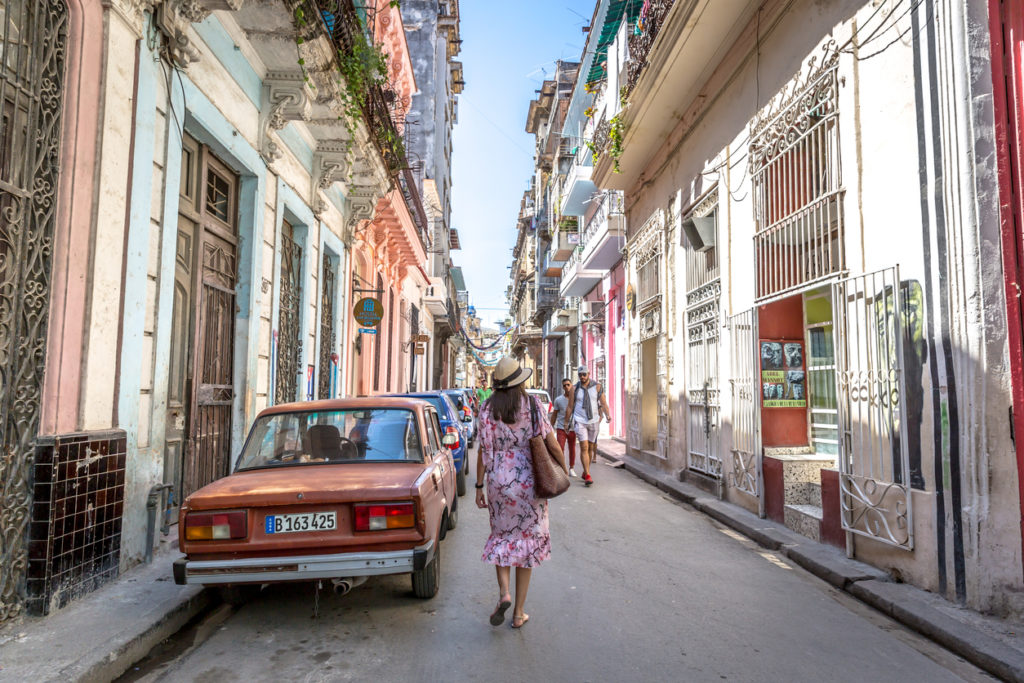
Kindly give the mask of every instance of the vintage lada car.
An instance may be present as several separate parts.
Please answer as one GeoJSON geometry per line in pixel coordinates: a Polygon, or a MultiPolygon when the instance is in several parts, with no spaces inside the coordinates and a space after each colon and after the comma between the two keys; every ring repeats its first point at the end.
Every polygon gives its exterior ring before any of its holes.
{"type": "Polygon", "coordinates": [[[286,404],[264,410],[256,418],[233,473],[194,492],[181,505],[178,537],[183,555],[173,567],[175,582],[219,587],[227,601],[239,602],[264,583],[329,580],[342,592],[373,575],[411,573],[413,594],[422,598],[432,598],[439,590],[442,538],[457,525],[456,473],[451,449],[458,441],[441,430],[435,407],[425,401],[408,398],[357,398],[286,404]]]}

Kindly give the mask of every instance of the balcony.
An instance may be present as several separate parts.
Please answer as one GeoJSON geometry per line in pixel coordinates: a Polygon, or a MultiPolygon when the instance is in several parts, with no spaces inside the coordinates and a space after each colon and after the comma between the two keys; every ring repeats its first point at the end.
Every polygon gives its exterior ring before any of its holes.
{"type": "Polygon", "coordinates": [[[624,199],[622,193],[615,191],[609,191],[604,193],[597,210],[587,223],[583,233],[581,263],[584,269],[603,271],[611,270],[621,258],[620,250],[625,243],[626,235],[626,224],[624,210],[624,199]]]}
{"type": "Polygon", "coordinates": [[[595,190],[595,185],[591,178],[594,170],[593,165],[592,154],[585,144],[580,143],[577,147],[575,155],[563,185],[562,196],[560,211],[563,215],[579,215],[584,213],[586,204],[595,190]]]}
{"type": "Polygon", "coordinates": [[[634,185],[647,165],[693,105],[707,79],[709,64],[718,66],[724,47],[735,45],[754,18],[761,3],[754,0],[695,0],[688,2],[669,0],[651,0],[639,32],[629,37],[629,62],[626,68],[627,107],[616,119],[622,133],[621,153],[616,161],[606,152],[598,161],[592,174],[595,182],[600,188],[626,190],[634,185]],[[672,88],[662,87],[671,82],[672,88]]]}
{"type": "Polygon", "coordinates": [[[549,328],[552,333],[565,333],[577,328],[579,324],[579,310],[560,308],[554,310],[551,315],[549,328]]]}
{"type": "Polygon", "coordinates": [[[560,298],[559,293],[559,278],[555,277],[542,277],[538,279],[537,287],[535,291],[535,299],[536,303],[535,310],[546,309],[550,309],[557,306],[560,298]]]}
{"type": "Polygon", "coordinates": [[[430,284],[425,290],[422,300],[424,305],[431,315],[436,319],[447,315],[447,300],[448,296],[444,278],[439,277],[431,277],[429,280],[430,284]]]}
{"type": "Polygon", "coordinates": [[[559,295],[564,298],[583,296],[599,283],[607,271],[584,269],[582,262],[583,247],[578,247],[574,252],[562,270],[562,277],[559,295]]]}
{"type": "Polygon", "coordinates": [[[573,252],[579,246],[580,236],[575,224],[568,226],[563,218],[563,223],[552,237],[551,245],[547,254],[547,266],[545,270],[545,275],[553,277],[560,277],[562,268],[573,252]]]}

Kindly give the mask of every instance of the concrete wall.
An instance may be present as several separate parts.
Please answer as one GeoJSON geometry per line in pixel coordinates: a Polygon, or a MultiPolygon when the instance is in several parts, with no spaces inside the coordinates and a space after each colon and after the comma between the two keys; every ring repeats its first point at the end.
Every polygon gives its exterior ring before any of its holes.
{"type": "MultiPolygon", "coordinates": [[[[899,577],[984,610],[1019,611],[1015,596],[1021,588],[1020,505],[1007,413],[1010,394],[998,244],[998,224],[985,3],[938,2],[934,8],[900,12],[889,34],[906,33],[904,41],[873,40],[865,46],[848,42],[857,26],[863,36],[879,22],[878,3],[844,2],[798,2],[777,22],[763,22],[758,47],[736,43],[718,71],[711,73],[699,103],[688,110],[627,197],[631,236],[655,211],[670,209],[677,192],[684,207],[713,186],[719,187],[723,316],[740,313],[754,305],[752,236],[754,220],[748,152],[751,119],[832,39],[844,48],[839,57],[839,120],[848,272],[853,275],[899,265],[901,280],[919,282],[924,292],[923,367],[919,377],[908,376],[907,394],[921,399],[919,430],[920,489],[913,491],[914,550],[901,550],[858,536],[855,554],[899,577]]],[[[675,283],[668,293],[669,327],[684,315],[683,259],[677,236],[668,247],[678,251],[675,283]]],[[[685,334],[678,332],[671,342],[672,388],[685,387],[685,334]]],[[[673,449],[685,449],[685,411],[672,410],[673,449]]],[[[727,391],[728,356],[722,355],[720,386],[727,391]]],[[[755,507],[740,494],[729,498],[755,507]]]]}

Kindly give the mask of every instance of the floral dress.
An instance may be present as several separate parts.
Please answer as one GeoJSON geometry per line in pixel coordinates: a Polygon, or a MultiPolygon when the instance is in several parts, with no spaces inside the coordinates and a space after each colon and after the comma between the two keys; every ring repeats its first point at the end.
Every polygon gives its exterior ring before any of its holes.
{"type": "Polygon", "coordinates": [[[547,500],[535,498],[529,439],[534,435],[528,400],[536,402],[538,425],[542,436],[552,431],[544,410],[534,397],[522,401],[517,422],[509,425],[492,416],[489,404],[480,413],[480,449],[487,478],[487,494],[491,531],[483,552],[483,561],[499,566],[534,567],[550,557],[550,542],[547,500]]]}

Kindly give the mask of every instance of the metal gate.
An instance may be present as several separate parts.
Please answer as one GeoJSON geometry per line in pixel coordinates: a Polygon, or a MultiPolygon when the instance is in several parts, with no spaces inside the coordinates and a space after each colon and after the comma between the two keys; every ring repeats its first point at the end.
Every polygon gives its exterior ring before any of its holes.
{"type": "Polygon", "coordinates": [[[722,472],[720,427],[719,349],[720,345],[719,301],[720,281],[716,280],[689,296],[686,316],[687,332],[687,371],[688,427],[688,468],[715,477],[720,477],[722,472]]]}
{"type": "Polygon", "coordinates": [[[236,313],[238,181],[234,173],[211,155],[208,148],[202,147],[198,166],[202,189],[197,215],[200,224],[196,330],[193,348],[194,370],[193,407],[189,421],[190,441],[183,474],[183,499],[192,492],[227,474],[230,463],[232,413],[234,396],[233,385],[234,326],[236,313]]]}
{"type": "Polygon", "coordinates": [[[731,483],[733,487],[760,498],[761,491],[762,471],[760,431],[759,370],[756,354],[758,334],[758,321],[756,308],[730,317],[728,325],[731,351],[730,376],[732,411],[731,483]]]}
{"type": "Polygon", "coordinates": [[[641,449],[641,399],[639,391],[640,379],[640,343],[630,343],[630,349],[628,391],[627,393],[628,413],[627,431],[629,446],[635,449],[641,449]]]}
{"type": "Polygon", "coordinates": [[[283,221],[281,235],[281,261],[279,309],[279,327],[275,397],[275,404],[294,402],[298,399],[299,378],[302,342],[300,334],[301,306],[301,271],[303,251],[295,238],[294,230],[288,221],[283,221]]]}
{"type": "Polygon", "coordinates": [[[7,0],[2,4],[0,55],[0,223],[0,455],[0,624],[20,613],[24,573],[27,566],[26,534],[32,498],[29,484],[39,420],[46,341],[57,186],[60,163],[59,152],[64,83],[67,8],[63,0],[7,0]]]}
{"type": "Polygon", "coordinates": [[[912,506],[907,478],[909,473],[904,406],[903,345],[903,299],[897,266],[837,282],[832,285],[839,427],[839,462],[843,529],[906,549],[913,548],[912,506]]]}
{"type": "Polygon", "coordinates": [[[318,398],[323,399],[332,398],[332,384],[335,374],[336,362],[335,350],[336,344],[334,305],[336,281],[336,269],[332,258],[324,252],[323,259],[320,308],[320,340],[318,398]]]}

